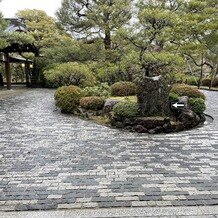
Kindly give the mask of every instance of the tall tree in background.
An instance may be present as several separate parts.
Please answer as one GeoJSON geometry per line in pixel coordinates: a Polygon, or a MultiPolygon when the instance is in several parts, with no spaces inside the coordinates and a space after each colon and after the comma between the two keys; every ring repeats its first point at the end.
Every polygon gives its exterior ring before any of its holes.
{"type": "MultiPolygon", "coordinates": [[[[6,24],[3,18],[3,16],[0,10],[0,48],[2,48],[6,46],[6,44],[7,44],[5,39],[4,38],[3,36],[2,38],[4,30],[6,26],[6,24]]],[[[1,3],[1,0],[0,1],[1,3]]]]}
{"type": "Polygon", "coordinates": [[[21,18],[24,18],[30,35],[34,38],[35,42],[34,43],[37,48],[39,53],[44,49],[56,45],[59,40],[60,40],[61,36],[59,29],[58,29],[54,19],[46,14],[44,11],[35,9],[26,9],[18,12],[16,15],[21,18]]]}
{"type": "Polygon", "coordinates": [[[111,48],[112,44],[112,33],[124,25],[130,20],[131,16],[131,0],[63,0],[61,8],[57,12],[57,16],[61,24],[64,26],[65,30],[69,31],[73,34],[77,33],[78,34],[87,38],[92,37],[99,37],[103,39],[105,48],[106,50],[111,48]]]}
{"type": "Polygon", "coordinates": [[[176,47],[172,44],[170,42],[175,39],[178,40],[175,36],[176,27],[181,24],[181,20],[177,12],[179,5],[179,1],[170,1],[173,4],[169,4],[168,0],[150,0],[148,1],[142,0],[137,2],[138,12],[138,19],[133,28],[126,28],[120,31],[121,36],[128,42],[134,46],[138,54],[138,59],[141,66],[143,72],[145,76],[150,77],[160,75],[165,70],[169,73],[169,67],[173,66],[181,62],[181,58],[178,53],[176,47]]]}
{"type": "MultiPolygon", "coordinates": [[[[66,37],[66,34],[62,34],[62,33],[58,28],[54,19],[46,14],[44,11],[35,9],[28,9],[24,10],[18,11],[17,16],[21,18],[24,18],[28,29],[28,34],[34,38],[34,44],[37,49],[35,56],[35,57],[28,54],[24,57],[29,58],[34,60],[34,64],[33,73],[34,74],[36,79],[40,78],[41,81],[41,79],[42,71],[45,63],[44,62],[42,58],[39,57],[43,54],[44,54],[46,49],[53,47],[66,37]]],[[[42,75],[42,79],[43,81],[43,77],[42,75]]]]}
{"type": "Polygon", "coordinates": [[[212,76],[216,70],[217,63],[213,61],[218,59],[213,57],[218,55],[217,49],[218,43],[218,18],[217,20],[218,12],[218,5],[217,1],[211,0],[189,0],[181,5],[179,12],[182,20],[183,21],[179,28],[179,33],[181,38],[180,43],[181,52],[183,53],[186,58],[188,64],[191,72],[192,70],[190,66],[189,62],[193,64],[201,70],[200,77],[198,84],[199,88],[200,87],[202,76],[203,78],[203,67],[205,66],[211,69],[212,76]]]}
{"type": "Polygon", "coordinates": [[[176,12],[179,6],[179,1],[157,0],[142,0],[137,2],[138,12],[138,19],[132,30],[129,28],[120,32],[125,40],[133,45],[138,55],[138,60],[141,67],[141,73],[138,82],[137,94],[140,112],[141,116],[155,116],[159,115],[163,116],[169,114],[169,108],[168,97],[169,93],[168,87],[162,75],[164,73],[170,73],[175,66],[183,62],[183,60],[176,50],[175,46],[171,45],[170,41],[174,38],[175,27],[181,23],[180,17],[178,16],[176,12]]]}

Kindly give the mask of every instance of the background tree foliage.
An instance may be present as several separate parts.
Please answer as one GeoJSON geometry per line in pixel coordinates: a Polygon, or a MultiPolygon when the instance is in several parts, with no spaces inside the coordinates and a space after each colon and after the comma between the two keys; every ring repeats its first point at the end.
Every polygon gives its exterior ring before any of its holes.
{"type": "Polygon", "coordinates": [[[7,47],[15,43],[22,45],[23,44],[33,43],[34,41],[34,39],[27,33],[22,33],[12,32],[14,33],[5,32],[5,31],[7,27],[8,23],[4,20],[2,15],[0,11],[0,49],[6,48],[7,47]]]}
{"type": "Polygon", "coordinates": [[[76,33],[86,38],[93,37],[99,37],[103,39],[105,47],[105,49],[110,49],[112,45],[112,40],[111,38],[114,31],[115,31],[124,25],[130,20],[131,16],[131,1],[129,0],[76,0],[63,0],[61,8],[57,11],[57,15],[59,22],[63,25],[65,29],[75,34],[76,33]]]}
{"type": "Polygon", "coordinates": [[[194,73],[190,66],[190,62],[194,64],[194,66],[200,68],[201,76],[200,74],[199,84],[200,85],[203,74],[204,66],[209,67],[211,71],[211,75],[216,74],[218,49],[217,51],[218,41],[218,5],[216,1],[210,0],[191,0],[181,4],[179,10],[179,14],[183,21],[179,27],[180,41],[179,40],[181,52],[184,56],[191,72],[194,73]]]}
{"type": "Polygon", "coordinates": [[[213,81],[218,73],[218,18],[217,20],[218,9],[217,2],[213,0],[139,0],[135,1],[125,0],[63,0],[60,8],[57,12],[57,20],[47,15],[44,11],[36,10],[23,10],[18,12],[17,15],[25,19],[29,32],[25,37],[17,33],[10,35],[4,34],[5,23],[0,15],[0,47],[4,47],[14,42],[22,43],[25,42],[33,42],[43,57],[36,60],[42,80],[44,77],[42,72],[50,69],[59,64],[71,62],[77,62],[81,64],[85,64],[92,71],[99,82],[106,82],[110,84],[122,80],[135,81],[142,73],[147,76],[153,76],[161,74],[166,76],[168,83],[190,81],[194,84],[198,81],[200,86],[202,76],[209,74],[213,81]]]}
{"type": "Polygon", "coordinates": [[[173,4],[169,4],[169,0],[161,1],[154,1],[139,1],[137,4],[138,9],[137,20],[131,28],[125,28],[120,31],[121,37],[129,43],[135,47],[133,48],[137,53],[138,57],[138,61],[145,75],[148,76],[157,75],[164,72],[168,72],[168,73],[172,71],[171,67],[175,68],[178,65],[182,64],[182,59],[177,50],[171,43],[175,36],[176,27],[182,22],[179,16],[176,12],[178,7],[179,7],[179,3],[174,2],[173,4]],[[172,54],[172,49],[174,51],[172,54]]]}
{"type": "Polygon", "coordinates": [[[45,12],[41,10],[31,9],[26,9],[18,12],[16,15],[21,18],[24,18],[30,35],[34,38],[34,43],[38,50],[40,51],[46,48],[48,48],[56,45],[59,40],[61,39],[62,35],[60,34],[60,30],[58,29],[54,19],[46,14],[45,12]]]}

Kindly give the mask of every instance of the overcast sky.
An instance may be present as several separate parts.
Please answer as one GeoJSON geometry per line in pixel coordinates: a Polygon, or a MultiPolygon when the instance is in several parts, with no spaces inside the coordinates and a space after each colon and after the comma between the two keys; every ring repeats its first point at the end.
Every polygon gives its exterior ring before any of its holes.
{"type": "Polygon", "coordinates": [[[3,14],[5,18],[10,18],[14,17],[16,12],[19,10],[27,9],[38,9],[43,10],[49,15],[54,17],[55,11],[60,7],[61,3],[62,0],[2,0],[2,2],[0,2],[0,10],[3,14]]]}

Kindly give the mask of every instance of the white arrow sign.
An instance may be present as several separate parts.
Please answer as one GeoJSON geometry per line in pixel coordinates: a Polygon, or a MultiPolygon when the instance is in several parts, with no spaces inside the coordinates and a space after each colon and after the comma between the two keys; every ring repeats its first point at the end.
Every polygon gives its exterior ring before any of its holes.
{"type": "Polygon", "coordinates": [[[173,107],[177,109],[179,108],[183,108],[184,107],[184,103],[183,103],[175,102],[177,103],[173,103],[172,106],[173,107]]]}

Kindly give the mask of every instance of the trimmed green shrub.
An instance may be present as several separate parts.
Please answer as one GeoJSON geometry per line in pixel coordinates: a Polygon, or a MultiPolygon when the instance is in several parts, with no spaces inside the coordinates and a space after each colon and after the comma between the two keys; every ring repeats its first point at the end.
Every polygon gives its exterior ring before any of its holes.
{"type": "Polygon", "coordinates": [[[81,90],[79,87],[75,86],[65,86],[58,88],[56,92],[55,93],[55,105],[61,109],[63,111],[61,112],[73,113],[74,111],[79,105],[80,98],[82,97],[81,90]]]}
{"type": "Polygon", "coordinates": [[[213,86],[214,87],[218,87],[218,77],[216,77],[213,81],[212,87],[213,86]]]}
{"type": "Polygon", "coordinates": [[[196,88],[185,84],[174,84],[172,87],[170,92],[173,92],[179,95],[180,96],[188,96],[190,98],[200,98],[205,99],[205,95],[196,88]]]}
{"type": "Polygon", "coordinates": [[[166,81],[169,83],[167,84],[182,83],[185,81],[186,75],[184,73],[178,72],[170,72],[172,73],[168,73],[165,75],[166,81]]]}
{"type": "Polygon", "coordinates": [[[107,84],[111,85],[116,82],[120,80],[119,73],[119,68],[116,64],[105,62],[103,63],[99,63],[95,65],[97,66],[92,67],[93,72],[95,72],[95,74],[98,80],[99,81],[103,83],[109,83],[107,84]]]}
{"type": "Polygon", "coordinates": [[[202,85],[205,86],[210,86],[211,82],[211,79],[209,78],[204,78],[202,81],[202,85]]]}
{"type": "MultiPolygon", "coordinates": [[[[204,86],[208,86],[208,88],[211,84],[211,78],[204,78],[202,81],[202,85],[204,86]]],[[[212,87],[218,87],[218,77],[214,78],[212,85],[212,87]]]]}
{"type": "Polygon", "coordinates": [[[111,95],[114,96],[128,96],[135,95],[136,93],[136,85],[132,82],[116,82],[118,83],[114,83],[111,87],[111,95]]]}
{"type": "Polygon", "coordinates": [[[86,87],[82,90],[83,96],[93,96],[108,97],[110,96],[111,90],[107,83],[101,83],[100,85],[91,87],[86,87]]]}
{"type": "Polygon", "coordinates": [[[103,109],[104,103],[105,102],[104,98],[96,96],[92,96],[88,97],[82,97],[80,100],[80,106],[85,109],[92,110],[99,110],[103,109]]]}
{"type": "Polygon", "coordinates": [[[135,102],[126,101],[124,102],[120,102],[116,104],[113,108],[113,112],[115,116],[123,118],[128,118],[135,117],[139,115],[139,111],[138,104],[135,102]]]}
{"type": "Polygon", "coordinates": [[[169,100],[172,101],[178,101],[179,99],[179,95],[173,92],[170,92],[169,95],[169,100]]]}
{"type": "Polygon", "coordinates": [[[198,114],[203,114],[203,113],[206,109],[205,101],[201,98],[191,98],[190,101],[190,103],[194,112],[198,114]]]}
{"type": "Polygon", "coordinates": [[[81,87],[90,86],[94,84],[95,82],[95,78],[90,70],[87,65],[76,63],[78,62],[71,62],[67,63],[61,64],[53,68],[44,72],[45,77],[49,86],[56,87],[73,85],[81,87]]]}
{"type": "Polygon", "coordinates": [[[198,82],[199,78],[194,76],[190,76],[186,78],[186,83],[189,85],[197,86],[198,84],[198,82]]]}

